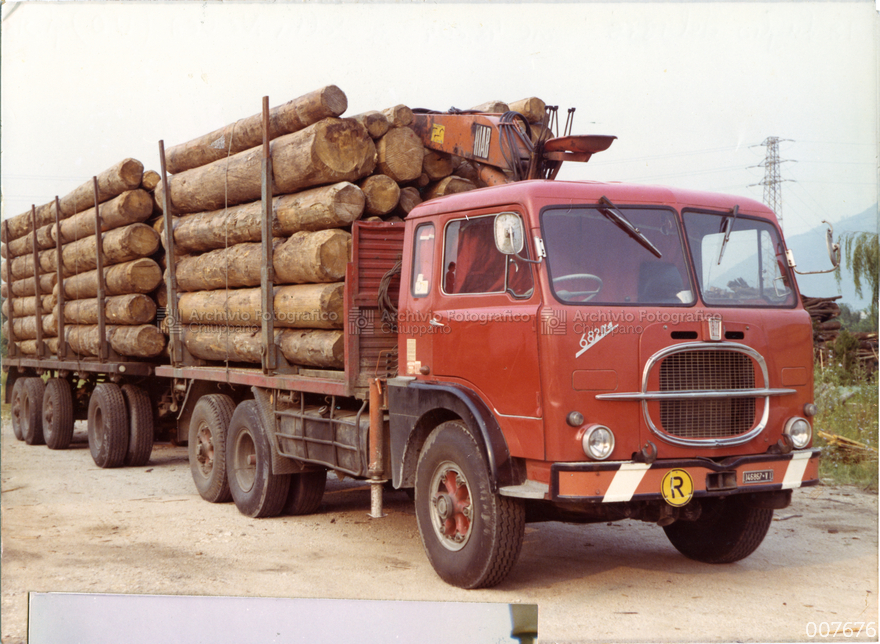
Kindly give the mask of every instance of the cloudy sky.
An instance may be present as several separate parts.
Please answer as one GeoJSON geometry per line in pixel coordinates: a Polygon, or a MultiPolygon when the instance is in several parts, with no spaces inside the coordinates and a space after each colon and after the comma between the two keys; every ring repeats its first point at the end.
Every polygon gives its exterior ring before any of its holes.
{"type": "Polygon", "coordinates": [[[134,157],[158,171],[158,140],[172,146],[259,111],[265,94],[274,106],[330,83],[347,93],[350,114],[404,103],[412,107],[467,108],[483,102],[537,96],[561,109],[576,107],[574,133],[616,134],[618,141],[588,164],[568,164],[560,178],[614,180],[664,184],[763,198],[763,168],[766,137],[789,139],[781,144],[783,219],[788,236],[861,212],[877,203],[879,22],[874,2],[769,2],[481,3],[404,1],[391,3],[137,2],[7,2],[2,9],[2,215],[12,216],[62,195],[123,158],[134,157]]]}

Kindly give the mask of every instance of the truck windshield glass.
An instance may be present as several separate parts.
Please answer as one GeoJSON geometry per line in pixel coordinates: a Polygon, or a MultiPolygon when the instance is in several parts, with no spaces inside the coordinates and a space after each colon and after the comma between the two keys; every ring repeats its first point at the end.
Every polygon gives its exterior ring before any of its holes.
{"type": "Polygon", "coordinates": [[[662,305],[688,305],[694,303],[694,294],[686,264],[679,224],[674,212],[663,208],[616,208],[619,212],[654,245],[663,257],[658,257],[602,212],[600,207],[558,207],[545,210],[542,219],[542,228],[553,292],[560,301],[573,304],[662,305]]]}
{"type": "Polygon", "coordinates": [[[775,228],[767,222],[738,215],[734,220],[729,213],[702,213],[685,211],[683,216],[702,297],[706,304],[717,306],[793,306],[794,295],[790,287],[790,275],[786,264],[784,248],[775,228]]]}

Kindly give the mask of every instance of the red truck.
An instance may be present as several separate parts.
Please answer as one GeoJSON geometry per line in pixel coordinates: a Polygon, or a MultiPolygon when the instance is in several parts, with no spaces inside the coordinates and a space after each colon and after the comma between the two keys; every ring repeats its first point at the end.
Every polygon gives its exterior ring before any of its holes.
{"type": "MultiPolygon", "coordinates": [[[[278,361],[266,315],[264,368],[207,365],[186,355],[174,324],[174,279],[169,277],[170,359],[150,363],[13,356],[5,362],[17,424],[40,422],[57,434],[76,418],[87,418],[92,449],[124,451],[158,427],[172,425],[172,438],[187,443],[195,485],[206,501],[234,501],[242,513],[255,517],[316,512],[329,470],[373,483],[373,516],[380,516],[382,484],[413,490],[419,530],[427,556],[440,578],[465,589],[499,584],[515,565],[528,521],[601,522],[633,519],[657,523],[681,554],[704,563],[730,563],[748,556],[762,543],[775,510],[788,506],[794,488],[818,484],[818,453],[812,446],[813,387],[811,323],[802,305],[777,219],[765,205],[739,197],[641,185],[554,180],[563,160],[585,161],[611,144],[613,137],[559,137],[530,144],[515,116],[420,113],[413,127],[427,147],[476,162],[488,187],[432,200],[417,206],[403,223],[357,222],[353,227],[353,251],[345,282],[345,368],[337,371],[299,368],[278,361]],[[53,394],[42,399],[38,376],[48,373],[53,394]],[[130,401],[149,398],[155,418],[130,401]]],[[[271,275],[264,275],[264,290],[271,291],[271,275]]]]}

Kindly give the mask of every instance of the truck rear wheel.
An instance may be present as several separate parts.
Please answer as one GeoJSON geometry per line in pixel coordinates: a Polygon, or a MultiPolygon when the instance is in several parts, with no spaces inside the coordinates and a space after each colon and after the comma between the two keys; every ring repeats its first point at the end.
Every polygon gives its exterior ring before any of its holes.
{"type": "Polygon", "coordinates": [[[55,450],[63,450],[69,447],[74,433],[73,400],[70,382],[60,378],[52,378],[47,383],[43,398],[42,418],[44,439],[49,448],[55,450]]]}
{"type": "Polygon", "coordinates": [[[222,394],[210,394],[201,397],[194,407],[189,426],[188,443],[188,453],[192,476],[198,492],[203,499],[212,503],[223,503],[231,500],[226,467],[226,439],[229,425],[235,409],[235,404],[229,396],[222,394]]]}
{"type": "Polygon", "coordinates": [[[417,465],[415,492],[415,506],[420,535],[428,558],[438,575],[449,584],[466,589],[495,586],[506,577],[518,558],[524,535],[525,516],[523,506],[519,500],[492,493],[489,471],[476,440],[460,420],[442,422],[427,439],[417,465]]]}
{"type": "Polygon", "coordinates": [[[22,397],[25,378],[17,378],[14,383],[11,395],[11,417],[14,435],[16,439],[20,441],[24,439],[23,429],[22,406],[23,402],[22,397]]]}
{"type": "Polygon", "coordinates": [[[104,382],[96,385],[90,397],[87,423],[89,448],[94,461],[100,468],[112,468],[122,466],[127,452],[129,437],[128,417],[123,394],[120,387],[114,383],[104,382]]]}
{"type": "Polygon", "coordinates": [[[325,491],[327,474],[326,470],[310,472],[290,475],[290,487],[283,510],[283,514],[294,516],[312,514],[319,508],[325,491]]]}
{"type": "Polygon", "coordinates": [[[127,451],[124,461],[124,465],[139,467],[147,464],[151,455],[154,439],[154,424],[152,407],[150,399],[146,392],[141,388],[133,385],[123,385],[121,389],[127,405],[129,420],[129,438],[127,451]]]}
{"type": "Polygon", "coordinates": [[[668,538],[674,547],[687,557],[701,562],[714,564],[731,563],[744,559],[757,549],[766,535],[772,521],[773,509],[754,508],[736,496],[701,500],[702,511],[698,521],[677,521],[663,528],[668,538]]]}
{"type": "Polygon", "coordinates": [[[230,491],[236,506],[242,514],[256,518],[273,517],[281,513],[286,501],[290,484],[290,475],[278,475],[271,472],[271,452],[268,438],[262,424],[256,401],[247,399],[238,405],[232,417],[227,437],[226,465],[230,491]]]}
{"type": "Polygon", "coordinates": [[[45,443],[43,434],[42,419],[43,398],[45,390],[45,382],[38,376],[25,379],[21,396],[22,406],[22,430],[24,441],[29,445],[41,445],[45,443]]]}

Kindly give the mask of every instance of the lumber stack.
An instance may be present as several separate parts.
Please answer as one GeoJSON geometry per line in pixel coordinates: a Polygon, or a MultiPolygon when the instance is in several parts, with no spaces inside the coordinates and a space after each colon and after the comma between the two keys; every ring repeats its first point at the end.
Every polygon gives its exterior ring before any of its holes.
{"type": "Polygon", "coordinates": [[[57,354],[59,348],[58,321],[63,316],[67,347],[81,356],[99,356],[101,343],[108,343],[118,354],[133,357],[152,357],[162,352],[165,337],[155,325],[156,303],[148,294],[155,291],[161,280],[161,269],[151,257],[160,247],[159,235],[145,223],[153,214],[154,202],[151,193],[159,175],[144,171],[141,162],[127,158],[97,176],[105,295],[104,303],[98,303],[96,216],[94,185],[91,179],[58,200],[59,224],[55,224],[55,200],[35,209],[36,218],[30,211],[11,218],[2,230],[2,254],[6,259],[2,268],[4,305],[3,313],[11,322],[17,349],[24,354],[37,354],[36,331],[39,322],[47,354],[57,354]],[[103,305],[105,315],[105,338],[98,337],[98,311],[103,305]],[[61,250],[59,268],[58,246],[61,250]]]}
{"type": "MultiPolygon", "coordinates": [[[[823,364],[829,360],[833,345],[840,335],[842,324],[838,317],[841,312],[836,302],[841,296],[823,298],[802,296],[804,307],[810,315],[813,323],[813,333],[814,351],[818,360],[823,364]]],[[[858,347],[855,351],[855,356],[867,373],[871,373],[877,368],[878,360],[878,333],[855,332],[851,334],[858,343],[858,347]]]]}

